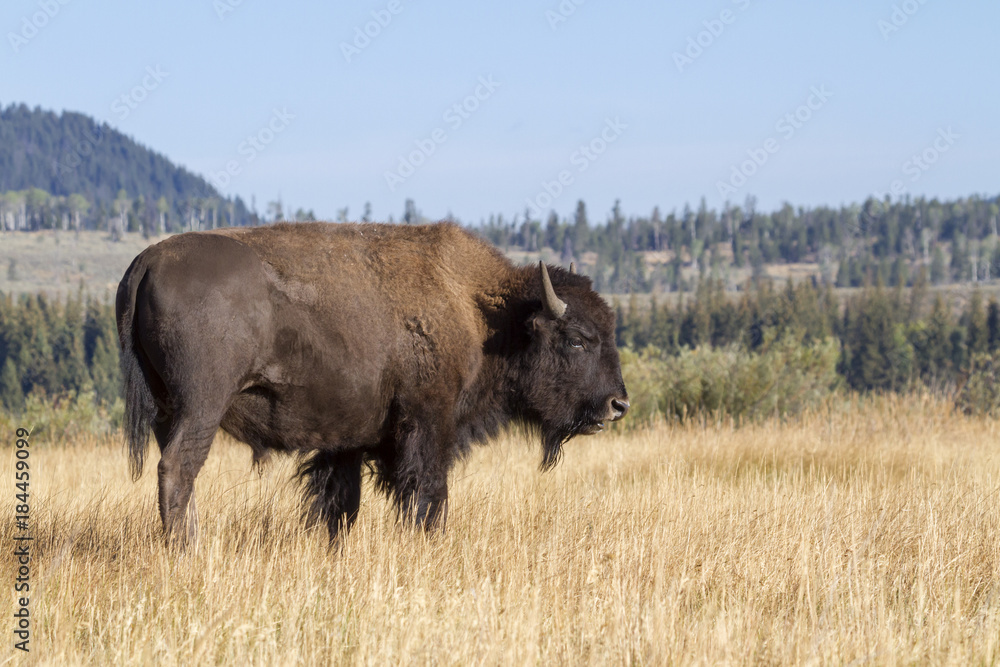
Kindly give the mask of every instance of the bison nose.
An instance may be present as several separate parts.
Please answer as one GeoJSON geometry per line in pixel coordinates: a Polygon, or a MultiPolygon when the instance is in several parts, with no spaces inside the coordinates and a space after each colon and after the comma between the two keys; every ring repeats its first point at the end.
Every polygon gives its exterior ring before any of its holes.
{"type": "Polygon", "coordinates": [[[631,404],[626,400],[614,398],[611,401],[611,406],[613,415],[612,420],[615,421],[620,419],[625,416],[631,404]]]}

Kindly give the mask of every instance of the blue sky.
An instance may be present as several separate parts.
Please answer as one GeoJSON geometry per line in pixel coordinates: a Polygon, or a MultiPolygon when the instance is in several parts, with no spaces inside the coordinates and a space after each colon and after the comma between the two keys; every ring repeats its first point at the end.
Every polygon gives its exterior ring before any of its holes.
{"type": "Polygon", "coordinates": [[[606,0],[476,3],[381,0],[344,3],[187,0],[165,3],[9,0],[0,7],[0,102],[90,113],[247,200],[255,194],[258,210],[275,197],[331,218],[346,205],[353,220],[370,201],[376,220],[400,215],[407,197],[430,219],[452,214],[469,223],[499,212],[509,219],[532,205],[568,216],[582,197],[594,219],[603,219],[617,198],[625,213],[646,215],[657,205],[666,212],[705,197],[711,207],[755,195],[759,207],[852,203],[888,191],[929,196],[996,195],[1000,170],[999,3],[937,0],[813,2],[726,0],[696,3],[610,2],[606,0]]]}

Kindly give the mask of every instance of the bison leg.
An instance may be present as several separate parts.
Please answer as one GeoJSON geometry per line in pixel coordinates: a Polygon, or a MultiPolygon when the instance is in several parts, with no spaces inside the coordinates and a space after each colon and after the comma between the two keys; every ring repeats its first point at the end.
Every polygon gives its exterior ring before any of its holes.
{"type": "Polygon", "coordinates": [[[321,521],[327,525],[331,544],[337,540],[338,535],[346,534],[355,520],[360,506],[363,453],[359,451],[337,452],[321,451],[313,454],[299,469],[299,474],[305,481],[304,495],[308,506],[305,516],[307,528],[321,521]]]}
{"type": "Polygon", "coordinates": [[[447,514],[447,499],[448,495],[446,477],[439,479],[435,476],[431,477],[425,474],[421,483],[416,484],[409,480],[397,483],[393,491],[393,496],[398,514],[403,520],[412,522],[416,527],[429,531],[444,528],[447,514]]]}
{"type": "Polygon", "coordinates": [[[161,459],[158,465],[159,508],[167,543],[179,542],[182,546],[196,539],[198,524],[197,511],[193,496],[193,484],[208,455],[217,426],[207,428],[186,430],[179,427],[161,454],[161,459]]]}
{"type": "Polygon", "coordinates": [[[429,484],[421,485],[417,493],[416,512],[414,518],[416,526],[428,531],[444,528],[446,522],[448,497],[446,473],[443,479],[439,480],[435,479],[429,484]]]}
{"type": "Polygon", "coordinates": [[[428,531],[444,528],[447,512],[447,502],[448,496],[447,479],[450,466],[447,456],[448,449],[440,444],[434,430],[415,428],[401,440],[402,456],[397,459],[392,482],[393,497],[400,516],[413,522],[417,527],[428,531]]]}

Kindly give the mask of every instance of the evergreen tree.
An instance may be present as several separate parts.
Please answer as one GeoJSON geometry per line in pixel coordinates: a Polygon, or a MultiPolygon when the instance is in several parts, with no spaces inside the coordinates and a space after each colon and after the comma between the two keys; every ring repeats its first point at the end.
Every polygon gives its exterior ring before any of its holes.
{"type": "Polygon", "coordinates": [[[121,382],[117,350],[108,343],[106,337],[102,336],[97,339],[91,368],[91,372],[96,399],[102,402],[110,403],[120,396],[120,390],[121,382]]]}
{"type": "Polygon", "coordinates": [[[912,345],[907,340],[901,324],[894,321],[892,303],[880,289],[877,288],[861,297],[857,305],[857,314],[845,345],[848,352],[845,368],[848,382],[853,388],[861,390],[893,390],[903,388],[911,374],[914,354],[912,345]]]}
{"type": "Polygon", "coordinates": [[[935,245],[932,256],[930,271],[931,284],[938,285],[943,283],[945,279],[945,262],[943,253],[939,245],[935,245]]]}
{"type": "Polygon", "coordinates": [[[923,352],[924,366],[923,372],[929,379],[943,379],[951,370],[951,362],[950,343],[953,326],[948,312],[948,308],[939,293],[934,301],[927,325],[927,333],[925,350],[923,352]]]}
{"type": "Polygon", "coordinates": [[[744,252],[745,246],[742,232],[738,230],[732,235],[732,245],[734,264],[737,268],[741,268],[745,265],[744,252]]]}
{"type": "Polygon", "coordinates": [[[18,373],[15,365],[13,359],[7,357],[0,372],[0,404],[9,411],[17,414],[24,408],[25,398],[18,373]]]}
{"type": "Polygon", "coordinates": [[[579,200],[577,204],[576,211],[574,217],[574,223],[570,234],[573,244],[573,252],[578,255],[590,246],[591,236],[588,218],[585,204],[583,200],[579,200]]]}
{"type": "Polygon", "coordinates": [[[842,288],[850,286],[850,268],[847,260],[843,258],[839,262],[836,280],[836,286],[842,288]]]}
{"type": "Polygon", "coordinates": [[[921,266],[914,281],[910,294],[909,310],[907,316],[907,322],[913,322],[920,318],[926,297],[927,291],[927,281],[925,268],[921,266]]]}
{"type": "Polygon", "coordinates": [[[966,328],[966,343],[969,357],[986,351],[988,347],[988,336],[987,317],[982,306],[982,295],[978,289],[974,289],[970,298],[969,306],[964,318],[964,324],[966,328]]]}
{"type": "Polygon", "coordinates": [[[641,348],[645,346],[647,337],[643,329],[643,325],[640,306],[639,308],[637,295],[633,292],[629,297],[628,308],[625,318],[626,319],[622,337],[628,346],[641,348]]]}
{"type": "Polygon", "coordinates": [[[951,276],[953,280],[960,282],[964,280],[968,277],[970,270],[969,243],[963,234],[957,234],[954,239],[951,250],[951,276]]]}
{"type": "Polygon", "coordinates": [[[987,333],[987,346],[989,351],[993,352],[1000,348],[1000,306],[995,297],[991,297],[987,307],[986,323],[987,333]]]}

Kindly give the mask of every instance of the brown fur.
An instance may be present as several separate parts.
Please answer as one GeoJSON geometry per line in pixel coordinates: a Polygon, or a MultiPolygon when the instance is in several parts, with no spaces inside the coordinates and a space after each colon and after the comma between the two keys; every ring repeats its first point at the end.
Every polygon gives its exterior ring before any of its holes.
{"type": "Polygon", "coordinates": [[[445,518],[448,472],[455,459],[514,419],[540,428],[544,445],[543,466],[553,465],[566,438],[598,430],[597,423],[622,416],[628,406],[614,343],[614,316],[586,278],[550,268],[557,297],[569,305],[560,319],[544,308],[539,268],[516,268],[493,247],[455,225],[405,226],[310,223],[182,234],[148,248],[135,259],[120,284],[116,305],[127,399],[127,430],[134,476],[141,473],[150,427],[160,447],[160,512],[168,537],[181,527],[196,476],[219,426],[251,446],[258,461],[274,450],[302,453],[309,521],[324,521],[333,537],[356,516],[363,463],[372,466],[381,489],[391,493],[401,511],[429,528],[445,518]]]}

